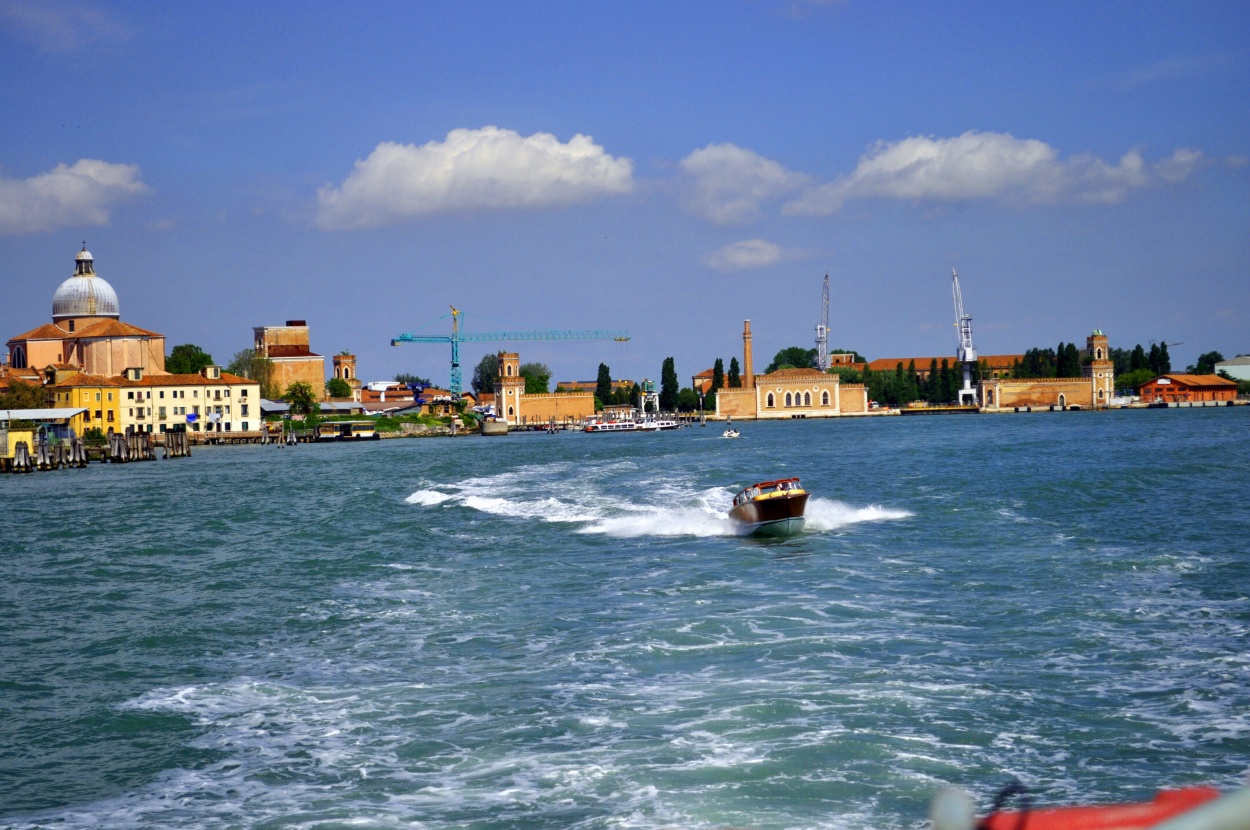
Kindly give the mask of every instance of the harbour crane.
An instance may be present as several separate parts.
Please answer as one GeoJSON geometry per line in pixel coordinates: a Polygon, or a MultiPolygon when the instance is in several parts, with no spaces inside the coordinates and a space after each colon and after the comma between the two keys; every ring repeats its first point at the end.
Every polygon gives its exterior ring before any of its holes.
{"type": "Polygon", "coordinates": [[[816,329],[816,339],[818,368],[823,372],[827,372],[829,366],[827,342],[829,310],[829,277],[826,272],[823,283],[821,320],[816,329]]]}
{"type": "Polygon", "coordinates": [[[972,386],[972,373],[977,361],[977,355],[972,340],[971,316],[965,313],[958,276],[954,268],[952,268],[952,289],[955,313],[955,325],[958,331],[959,343],[957,357],[963,367],[963,385],[958,394],[958,403],[962,405],[969,400],[973,405],[977,405],[977,392],[972,386]]]}
{"type": "Polygon", "coordinates": [[[628,331],[618,330],[520,330],[485,332],[463,332],[461,328],[463,312],[451,305],[452,335],[415,334],[405,333],[391,340],[391,345],[396,346],[402,343],[451,343],[451,366],[450,389],[453,398],[460,398],[462,379],[459,355],[460,343],[465,342],[527,341],[544,340],[611,340],[624,343],[630,339],[628,331]]]}

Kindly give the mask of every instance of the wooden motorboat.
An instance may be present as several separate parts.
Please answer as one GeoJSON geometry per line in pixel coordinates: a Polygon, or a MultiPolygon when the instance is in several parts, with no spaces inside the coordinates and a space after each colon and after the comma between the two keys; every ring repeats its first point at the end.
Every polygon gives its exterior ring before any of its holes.
{"type": "Polygon", "coordinates": [[[805,523],[805,510],[809,495],[802,487],[798,477],[756,483],[740,491],[735,498],[729,517],[744,527],[747,532],[755,535],[781,537],[792,535],[801,531],[805,523]]]}

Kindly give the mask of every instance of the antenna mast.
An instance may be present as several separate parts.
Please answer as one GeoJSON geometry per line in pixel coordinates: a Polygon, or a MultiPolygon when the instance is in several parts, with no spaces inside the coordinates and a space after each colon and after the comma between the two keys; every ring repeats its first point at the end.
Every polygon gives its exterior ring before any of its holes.
{"type": "Polygon", "coordinates": [[[828,331],[829,307],[829,277],[827,273],[824,278],[822,296],[822,309],[820,323],[816,328],[816,340],[818,368],[823,372],[827,372],[829,367],[827,339],[828,331]]]}
{"type": "Polygon", "coordinates": [[[955,325],[958,331],[959,344],[956,358],[963,364],[963,385],[958,394],[958,402],[962,405],[968,400],[972,405],[977,405],[977,394],[971,383],[972,371],[977,362],[977,355],[972,340],[971,316],[965,313],[958,276],[954,268],[952,268],[952,289],[956,321],[955,325]]]}

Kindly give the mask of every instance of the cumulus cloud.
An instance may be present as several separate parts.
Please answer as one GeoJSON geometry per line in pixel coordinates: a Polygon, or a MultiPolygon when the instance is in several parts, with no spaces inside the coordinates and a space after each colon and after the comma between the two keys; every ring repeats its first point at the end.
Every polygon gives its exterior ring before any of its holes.
{"type": "Polygon", "coordinates": [[[1088,153],[1063,159],[1055,148],[1037,139],[1019,139],[1008,134],[970,131],[954,138],[912,137],[896,142],[877,142],[849,175],[808,190],[782,207],[785,213],[827,215],[840,209],[848,200],[876,198],[897,199],[921,202],[950,202],[988,200],[1029,204],[1064,202],[1114,203],[1123,200],[1132,190],[1160,183],[1175,183],[1191,175],[1205,160],[1200,151],[1180,148],[1169,158],[1148,164],[1138,150],[1129,150],[1114,165],[1088,153]]]}
{"type": "Polygon", "coordinates": [[[149,187],[141,181],[141,173],[137,165],[116,164],[98,160],[83,159],[70,166],[61,164],[51,171],[28,179],[14,179],[0,178],[0,231],[7,233],[37,232],[77,224],[102,225],[108,221],[110,209],[118,203],[149,191],[149,187]]]}
{"type": "Polygon", "coordinates": [[[679,166],[682,176],[684,206],[693,213],[718,224],[742,224],[759,218],[764,203],[800,189],[811,182],[807,176],[789,171],[782,165],[746,149],[727,143],[709,145],[693,152],[681,161],[679,166]]]}
{"type": "Polygon", "coordinates": [[[731,243],[707,254],[702,257],[703,264],[716,270],[725,271],[733,271],[764,267],[778,263],[808,259],[820,255],[818,251],[794,248],[786,248],[762,239],[757,238],[731,243]]]}
{"type": "Polygon", "coordinates": [[[565,144],[547,132],[524,137],[511,130],[488,126],[478,129],[455,129],[443,140],[420,145],[381,142],[367,158],[360,160],[339,187],[320,187],[318,225],[329,230],[381,226],[443,212],[557,207],[586,202],[598,197],[626,193],[633,188],[633,161],[608,155],[591,137],[577,134],[565,144]]]}

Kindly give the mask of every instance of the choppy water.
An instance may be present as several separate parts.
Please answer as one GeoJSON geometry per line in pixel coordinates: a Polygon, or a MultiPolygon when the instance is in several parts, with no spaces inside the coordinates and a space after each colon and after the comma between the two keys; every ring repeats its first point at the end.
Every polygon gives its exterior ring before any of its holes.
{"type": "Polygon", "coordinates": [[[983,804],[1013,774],[1051,803],[1149,797],[1160,786],[1243,783],[1250,761],[1250,409],[882,419],[742,425],[743,439],[726,442],[713,427],[656,435],[548,435],[389,441],[354,446],[202,449],[190,459],[0,478],[0,827],[920,828],[931,795],[948,782],[967,788],[983,804]],[[735,486],[782,474],[799,475],[814,494],[807,533],[780,543],[738,538],[723,518],[735,486]]]}

